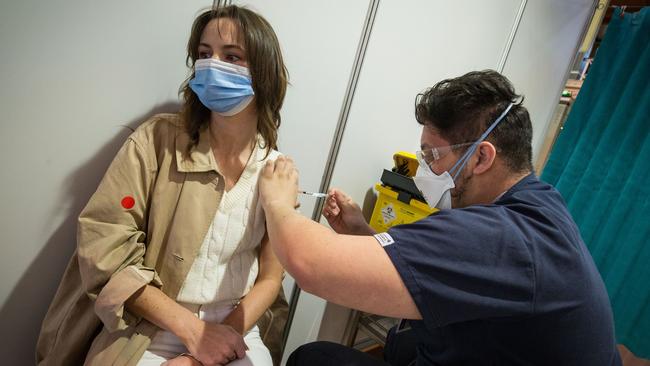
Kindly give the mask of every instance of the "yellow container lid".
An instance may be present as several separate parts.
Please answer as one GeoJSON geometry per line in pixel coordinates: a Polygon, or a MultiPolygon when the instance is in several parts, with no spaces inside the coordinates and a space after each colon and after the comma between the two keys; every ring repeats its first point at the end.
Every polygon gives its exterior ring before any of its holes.
{"type": "Polygon", "coordinates": [[[416,155],[412,153],[403,151],[399,151],[393,155],[393,159],[395,168],[394,170],[405,176],[411,177],[415,176],[419,163],[418,163],[416,155]]]}
{"type": "MultiPolygon", "coordinates": [[[[398,192],[394,191],[389,187],[384,186],[380,183],[375,184],[375,188],[378,192],[394,199],[398,199],[398,192]]],[[[420,210],[431,213],[432,213],[438,209],[432,208],[425,203],[420,201],[416,199],[411,199],[408,204],[420,210]]]]}

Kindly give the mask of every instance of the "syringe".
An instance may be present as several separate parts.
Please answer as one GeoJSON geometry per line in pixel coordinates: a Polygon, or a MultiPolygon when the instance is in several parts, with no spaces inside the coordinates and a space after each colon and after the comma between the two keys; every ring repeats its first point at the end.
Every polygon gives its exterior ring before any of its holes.
{"type": "Polygon", "coordinates": [[[327,197],[327,194],[325,193],[315,192],[311,192],[300,190],[298,193],[315,197],[319,198],[323,198],[327,197]]]}

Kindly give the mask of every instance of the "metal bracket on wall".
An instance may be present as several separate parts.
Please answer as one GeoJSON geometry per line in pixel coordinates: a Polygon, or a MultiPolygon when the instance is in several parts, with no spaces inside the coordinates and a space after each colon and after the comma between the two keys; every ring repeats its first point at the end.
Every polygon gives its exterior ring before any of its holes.
{"type": "Polygon", "coordinates": [[[505,47],[497,67],[497,71],[500,73],[503,73],[504,68],[516,34],[522,18],[527,2],[527,0],[522,0],[515,18],[515,20],[510,33],[505,47]]]}
{"type": "MultiPolygon", "coordinates": [[[[351,107],[370,37],[377,13],[380,0],[370,0],[369,7],[366,16],[359,44],[356,52],[352,70],[345,94],[327,161],[321,182],[319,192],[326,192],[330,186],[332,176],[351,107]]],[[[287,322],[284,330],[282,346],[283,352],[285,347],[298,302],[301,290],[297,284],[294,285],[289,303],[289,310],[287,322]]],[[[321,212],[325,202],[323,198],[319,198],[314,208],[312,215],[313,221],[319,221],[321,212]]]]}
{"type": "Polygon", "coordinates": [[[215,9],[226,6],[232,5],[232,0],[213,0],[212,8],[215,9]]]}

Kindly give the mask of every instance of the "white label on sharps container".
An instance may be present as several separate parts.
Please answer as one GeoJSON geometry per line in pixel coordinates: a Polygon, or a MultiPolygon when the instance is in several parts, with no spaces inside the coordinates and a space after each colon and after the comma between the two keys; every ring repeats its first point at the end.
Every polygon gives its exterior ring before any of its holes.
{"type": "Polygon", "coordinates": [[[385,233],[379,233],[374,235],[374,236],[379,243],[384,247],[392,244],[395,243],[394,239],[388,233],[384,232],[385,233]]]}
{"type": "Polygon", "coordinates": [[[383,220],[384,224],[386,225],[395,220],[396,219],[396,215],[395,210],[393,204],[389,203],[381,209],[381,213],[383,220]]]}

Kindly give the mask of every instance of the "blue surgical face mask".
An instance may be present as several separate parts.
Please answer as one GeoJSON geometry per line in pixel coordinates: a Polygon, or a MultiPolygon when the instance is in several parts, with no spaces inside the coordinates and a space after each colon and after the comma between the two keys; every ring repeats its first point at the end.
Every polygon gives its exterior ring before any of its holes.
{"type": "Polygon", "coordinates": [[[413,179],[417,187],[422,193],[428,205],[434,207],[441,209],[448,209],[452,207],[450,190],[455,187],[455,181],[460,173],[476,150],[478,146],[492,131],[503,119],[513,106],[511,102],[502,113],[481,136],[478,140],[476,140],[454,165],[449,171],[446,171],[439,175],[433,172],[423,159],[418,159],[420,162],[416,175],[413,179]]]}
{"type": "Polygon", "coordinates": [[[195,62],[195,77],[189,81],[189,86],[196,94],[201,102],[209,109],[224,116],[232,116],[242,111],[253,99],[254,93],[252,86],[252,81],[249,70],[245,67],[210,58],[208,59],[200,59],[195,62]]]}

